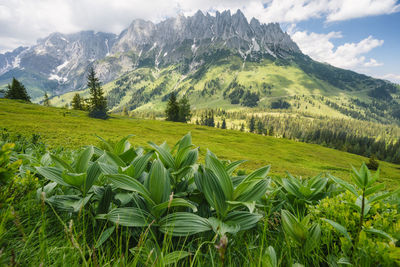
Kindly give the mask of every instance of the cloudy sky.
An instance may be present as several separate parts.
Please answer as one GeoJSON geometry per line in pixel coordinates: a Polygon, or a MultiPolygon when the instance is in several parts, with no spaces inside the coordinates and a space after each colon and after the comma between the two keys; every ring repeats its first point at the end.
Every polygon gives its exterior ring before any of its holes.
{"type": "Polygon", "coordinates": [[[91,30],[118,33],[129,25],[133,19],[140,18],[158,22],[164,19],[178,14],[191,15],[200,10],[212,13],[229,9],[233,12],[240,8],[248,19],[255,17],[264,23],[273,22],[279,22],[282,28],[289,33],[304,53],[319,61],[326,62],[338,67],[349,69],[376,77],[385,78],[400,83],[400,1],[394,0],[152,0],[148,1],[138,0],[0,0],[0,53],[12,50],[21,45],[26,46],[34,44],[38,38],[42,38],[53,32],[71,33],[83,30],[91,30]]]}

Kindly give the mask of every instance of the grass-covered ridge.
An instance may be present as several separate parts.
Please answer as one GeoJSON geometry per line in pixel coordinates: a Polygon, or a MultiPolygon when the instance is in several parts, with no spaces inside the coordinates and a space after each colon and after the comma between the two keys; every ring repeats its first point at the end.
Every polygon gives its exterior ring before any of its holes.
{"type": "MultiPolygon", "coordinates": [[[[74,148],[90,144],[94,145],[98,144],[98,138],[94,135],[99,135],[106,139],[116,140],[131,133],[136,135],[130,140],[135,144],[147,146],[148,141],[159,143],[166,141],[171,144],[175,143],[179,138],[190,131],[193,138],[193,143],[200,147],[200,158],[204,157],[207,147],[223,159],[237,160],[244,159],[249,161],[241,166],[245,169],[251,169],[270,164],[275,167],[270,171],[274,175],[284,175],[288,169],[292,174],[306,177],[313,176],[323,172],[328,172],[348,180],[350,165],[358,166],[363,162],[367,162],[367,158],[323,147],[318,145],[306,144],[288,140],[229,130],[223,130],[201,126],[150,120],[144,120],[115,116],[106,121],[88,118],[85,112],[76,111],[57,108],[49,108],[36,105],[1,99],[0,104],[0,119],[2,128],[6,128],[11,132],[18,133],[28,136],[34,134],[40,134],[44,141],[51,147],[56,147],[60,146],[74,148]]],[[[381,181],[385,182],[388,187],[394,187],[399,184],[400,170],[398,165],[381,162],[381,181]]]]}
{"type": "MultiPolygon", "coordinates": [[[[307,113],[314,117],[325,116],[336,118],[353,118],[390,124],[398,122],[397,115],[393,117],[397,108],[399,88],[392,84],[349,71],[339,69],[316,62],[312,63],[299,58],[291,60],[274,60],[266,58],[255,61],[245,61],[239,56],[234,54],[211,61],[206,61],[203,65],[195,67],[186,73],[182,73],[181,65],[170,65],[158,68],[149,66],[143,66],[125,73],[113,81],[106,83],[103,87],[108,100],[109,108],[114,112],[119,112],[126,108],[130,111],[141,112],[160,112],[164,110],[169,95],[174,92],[181,96],[186,95],[190,100],[192,107],[198,109],[221,108],[227,110],[243,111],[254,108],[263,109],[270,109],[275,101],[284,100],[291,104],[288,111],[293,114],[300,114],[307,113]],[[376,90],[375,94],[371,95],[372,90],[376,90]]],[[[54,106],[63,106],[70,103],[75,92],[69,92],[59,96],[55,96],[51,100],[54,106]]],[[[86,98],[87,90],[78,92],[86,98]]]]}

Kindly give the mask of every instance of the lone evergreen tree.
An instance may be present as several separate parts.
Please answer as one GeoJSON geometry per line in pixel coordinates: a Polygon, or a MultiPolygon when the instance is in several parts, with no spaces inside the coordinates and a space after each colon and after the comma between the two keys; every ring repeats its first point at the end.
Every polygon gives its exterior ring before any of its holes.
{"type": "Polygon", "coordinates": [[[186,122],[190,121],[191,117],[192,117],[191,110],[191,109],[188,98],[185,96],[183,96],[181,100],[179,102],[179,108],[178,121],[187,123],[186,122]]]}
{"type": "Polygon", "coordinates": [[[73,109],[78,110],[84,110],[83,105],[83,100],[80,96],[79,93],[76,93],[73,98],[72,102],[71,103],[73,109]]]}
{"type": "Polygon", "coordinates": [[[253,133],[255,130],[255,120],[254,116],[252,116],[249,122],[249,131],[253,133]]]}
{"type": "Polygon", "coordinates": [[[49,98],[47,94],[47,91],[44,95],[43,105],[49,107],[50,106],[50,102],[49,98]]]}
{"type": "Polygon", "coordinates": [[[27,93],[25,86],[16,79],[13,77],[12,83],[7,85],[7,90],[5,96],[5,98],[12,99],[18,99],[30,102],[30,97],[27,93]]]}
{"type": "Polygon", "coordinates": [[[223,118],[222,125],[221,124],[221,129],[226,129],[226,122],[225,118],[223,118]]]}
{"type": "Polygon", "coordinates": [[[377,170],[379,167],[379,163],[375,155],[374,154],[369,158],[369,162],[366,164],[369,169],[372,170],[377,170]]]}
{"type": "Polygon", "coordinates": [[[264,134],[265,132],[265,128],[263,123],[260,119],[257,123],[257,133],[260,134],[264,134]]]}
{"type": "Polygon", "coordinates": [[[89,103],[89,116],[94,118],[98,118],[105,119],[108,117],[107,112],[107,103],[106,99],[103,94],[104,94],[99,79],[97,78],[93,67],[89,68],[89,73],[87,79],[87,85],[89,89],[90,94],[89,103]]]}
{"type": "Polygon", "coordinates": [[[166,115],[166,120],[169,121],[179,121],[179,113],[180,107],[179,109],[179,104],[177,101],[176,94],[173,92],[170,96],[169,100],[167,104],[167,107],[165,111],[166,115]]]}
{"type": "Polygon", "coordinates": [[[245,128],[244,127],[244,123],[241,123],[240,131],[243,132],[244,132],[245,128]]]}

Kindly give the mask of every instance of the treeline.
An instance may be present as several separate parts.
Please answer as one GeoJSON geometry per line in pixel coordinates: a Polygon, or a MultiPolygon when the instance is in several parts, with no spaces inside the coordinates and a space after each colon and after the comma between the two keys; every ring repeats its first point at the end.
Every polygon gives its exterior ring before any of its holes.
{"type": "Polygon", "coordinates": [[[298,115],[282,114],[278,116],[254,112],[255,115],[249,115],[244,111],[228,112],[222,109],[213,109],[215,110],[197,111],[194,115],[196,124],[214,127],[218,127],[222,121],[226,129],[226,121],[230,121],[230,129],[244,131],[248,131],[253,133],[285,138],[302,142],[317,144],[347,152],[368,157],[374,156],[381,160],[400,164],[400,129],[399,127],[349,119],[336,119],[327,117],[315,118],[309,118],[298,115]]]}
{"type": "MultiPolygon", "coordinates": [[[[312,119],[307,125],[303,120],[284,120],[279,117],[275,117],[268,116],[266,117],[257,118],[251,117],[248,121],[249,131],[260,134],[282,137],[307,143],[311,143],[318,144],[343,151],[368,157],[375,155],[378,159],[386,161],[400,164],[400,138],[396,139],[393,137],[387,141],[383,138],[378,139],[375,137],[362,136],[362,128],[355,126],[350,130],[349,124],[343,120],[332,120],[314,122],[312,119]]],[[[356,120],[350,122],[357,124],[356,120]]]]}

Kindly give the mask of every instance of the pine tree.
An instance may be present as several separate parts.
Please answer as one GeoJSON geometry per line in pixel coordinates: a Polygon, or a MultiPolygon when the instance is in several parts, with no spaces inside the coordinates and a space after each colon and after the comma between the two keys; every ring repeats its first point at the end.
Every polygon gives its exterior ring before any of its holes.
{"type": "Polygon", "coordinates": [[[261,120],[258,120],[257,125],[257,133],[260,134],[264,134],[265,130],[264,125],[261,120]]]}
{"type": "Polygon", "coordinates": [[[219,128],[220,128],[220,123],[218,122],[216,127],[219,128]]]}
{"type": "Polygon", "coordinates": [[[25,86],[16,79],[13,77],[12,83],[7,85],[7,89],[9,89],[6,91],[5,98],[12,99],[18,99],[30,102],[30,97],[27,93],[25,86]]]}
{"type": "Polygon", "coordinates": [[[244,132],[245,128],[244,127],[244,123],[241,123],[240,131],[243,132],[244,132]]]}
{"type": "Polygon", "coordinates": [[[47,94],[47,91],[44,95],[43,105],[49,107],[50,106],[50,102],[49,98],[47,94]]]}
{"type": "Polygon", "coordinates": [[[103,90],[102,90],[100,81],[99,80],[96,76],[93,66],[89,69],[89,73],[87,77],[87,85],[89,89],[90,94],[89,103],[89,116],[94,118],[98,118],[105,119],[108,117],[107,112],[107,102],[104,96],[103,90]]]}
{"type": "Polygon", "coordinates": [[[272,125],[269,129],[268,134],[270,136],[274,136],[274,128],[272,125]]]}
{"type": "Polygon", "coordinates": [[[190,121],[191,117],[192,117],[190,104],[188,98],[185,96],[183,96],[181,100],[180,100],[178,104],[179,106],[179,110],[178,121],[187,123],[186,122],[190,121]]]}
{"type": "Polygon", "coordinates": [[[223,118],[222,125],[221,124],[221,129],[226,129],[226,122],[225,118],[223,118]]]}
{"type": "Polygon", "coordinates": [[[255,130],[255,120],[254,116],[252,116],[249,122],[249,131],[253,133],[255,130]]]}
{"type": "Polygon", "coordinates": [[[173,93],[171,93],[169,100],[167,104],[167,107],[165,111],[166,115],[166,120],[169,121],[179,121],[179,104],[177,101],[176,95],[173,91],[173,93]]]}
{"type": "Polygon", "coordinates": [[[76,93],[73,98],[72,102],[71,103],[73,109],[76,110],[84,110],[83,105],[83,100],[78,93],[76,93]]]}

